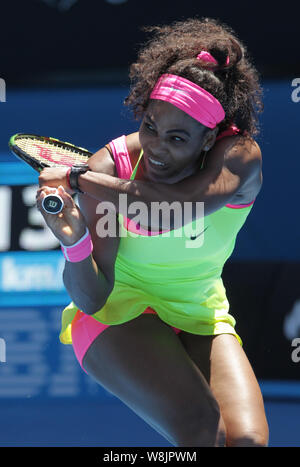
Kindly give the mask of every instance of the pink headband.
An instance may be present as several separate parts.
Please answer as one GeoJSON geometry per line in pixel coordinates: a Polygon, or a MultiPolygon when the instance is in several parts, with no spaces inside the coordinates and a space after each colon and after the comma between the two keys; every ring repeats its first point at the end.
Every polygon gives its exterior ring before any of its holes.
{"type": "MultiPolygon", "coordinates": [[[[197,55],[197,59],[199,60],[203,60],[204,62],[213,63],[214,65],[218,65],[218,63],[216,59],[208,52],[203,50],[197,55]]],[[[225,65],[228,66],[229,64],[229,54],[226,59],[226,61],[225,65]]]]}
{"type": "Polygon", "coordinates": [[[212,129],[225,118],[225,113],[223,108],[219,101],[212,95],[201,87],[190,81],[177,75],[167,74],[163,74],[158,80],[150,96],[151,99],[157,99],[169,102],[180,109],[205,126],[212,129]]]}

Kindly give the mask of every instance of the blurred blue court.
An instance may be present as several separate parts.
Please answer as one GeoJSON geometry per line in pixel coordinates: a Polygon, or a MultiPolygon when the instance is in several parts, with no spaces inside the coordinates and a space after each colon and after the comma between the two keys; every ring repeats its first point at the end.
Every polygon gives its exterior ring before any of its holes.
{"type": "MultiPolygon", "coordinates": [[[[56,401],[13,400],[1,404],[1,417],[3,421],[0,433],[1,437],[0,446],[52,446],[70,446],[127,447],[167,447],[172,446],[168,442],[122,403],[117,400],[103,402],[96,400],[89,401],[63,400],[56,401]]],[[[270,431],[269,447],[300,447],[300,442],[299,430],[300,402],[284,400],[270,401],[266,400],[265,405],[270,431]]]]}

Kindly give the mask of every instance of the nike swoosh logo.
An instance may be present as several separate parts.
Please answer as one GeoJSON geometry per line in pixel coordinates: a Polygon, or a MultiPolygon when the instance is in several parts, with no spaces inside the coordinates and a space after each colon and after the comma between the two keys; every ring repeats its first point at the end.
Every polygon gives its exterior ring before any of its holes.
{"type": "Polygon", "coordinates": [[[206,231],[208,227],[208,225],[204,230],[197,235],[194,235],[190,237],[191,240],[195,240],[197,238],[201,235],[204,234],[205,230],[206,231]]]}

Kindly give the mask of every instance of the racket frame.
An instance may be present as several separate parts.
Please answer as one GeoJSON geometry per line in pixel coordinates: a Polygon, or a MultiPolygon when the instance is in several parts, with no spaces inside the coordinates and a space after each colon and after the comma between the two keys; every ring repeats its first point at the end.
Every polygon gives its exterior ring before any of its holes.
{"type": "MultiPolygon", "coordinates": [[[[33,134],[21,133],[17,133],[11,137],[8,144],[10,149],[15,155],[28,164],[36,171],[41,172],[44,168],[49,167],[66,167],[65,164],[54,163],[50,165],[45,162],[38,161],[34,158],[30,156],[18,146],[16,142],[18,138],[24,138],[41,141],[42,142],[48,142],[49,144],[53,143],[54,148],[57,142],[57,147],[61,147],[65,149],[70,149],[74,152],[81,154],[86,155],[87,159],[92,156],[93,153],[84,148],[76,146],[70,143],[64,142],[58,139],[51,137],[47,137],[33,134]]],[[[76,164],[80,164],[80,162],[76,162],[76,164]]],[[[84,164],[84,162],[81,163],[84,164]]]]}

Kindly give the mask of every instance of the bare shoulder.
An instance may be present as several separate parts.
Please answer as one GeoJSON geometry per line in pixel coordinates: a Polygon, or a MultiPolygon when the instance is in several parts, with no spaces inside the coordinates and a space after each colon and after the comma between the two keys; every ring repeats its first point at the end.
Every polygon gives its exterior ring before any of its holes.
{"type": "Polygon", "coordinates": [[[95,172],[105,173],[105,174],[113,176],[117,176],[117,171],[114,159],[111,151],[108,144],[100,149],[89,158],[88,163],[91,170],[95,172]]]}
{"type": "Polygon", "coordinates": [[[241,188],[233,200],[233,204],[245,204],[254,200],[260,191],[262,184],[262,155],[261,150],[257,142],[252,138],[248,136],[246,137],[237,135],[237,136],[228,137],[218,143],[222,143],[224,151],[224,165],[232,173],[239,176],[243,181],[241,188]]]}
{"type": "MultiPolygon", "coordinates": [[[[92,237],[94,245],[98,245],[99,239],[96,233],[96,226],[97,222],[101,216],[96,213],[99,200],[92,197],[87,194],[78,194],[78,203],[81,210],[84,216],[92,237]]],[[[108,145],[100,149],[89,158],[88,163],[89,166],[92,171],[102,173],[113,176],[117,176],[117,171],[114,159],[112,154],[108,145]]],[[[100,243],[105,243],[103,238],[100,243]]]]}
{"type": "MultiPolygon", "coordinates": [[[[92,171],[102,173],[116,177],[118,176],[116,166],[112,152],[109,145],[106,145],[93,154],[88,161],[88,165],[92,171]]],[[[91,229],[94,229],[93,223],[95,222],[96,216],[95,217],[96,208],[99,203],[99,201],[86,194],[80,194],[78,197],[80,207],[91,229]]],[[[126,135],[126,142],[132,165],[136,163],[141,147],[139,140],[138,132],[126,135]]],[[[99,216],[97,216],[98,220],[99,216]]]]}

